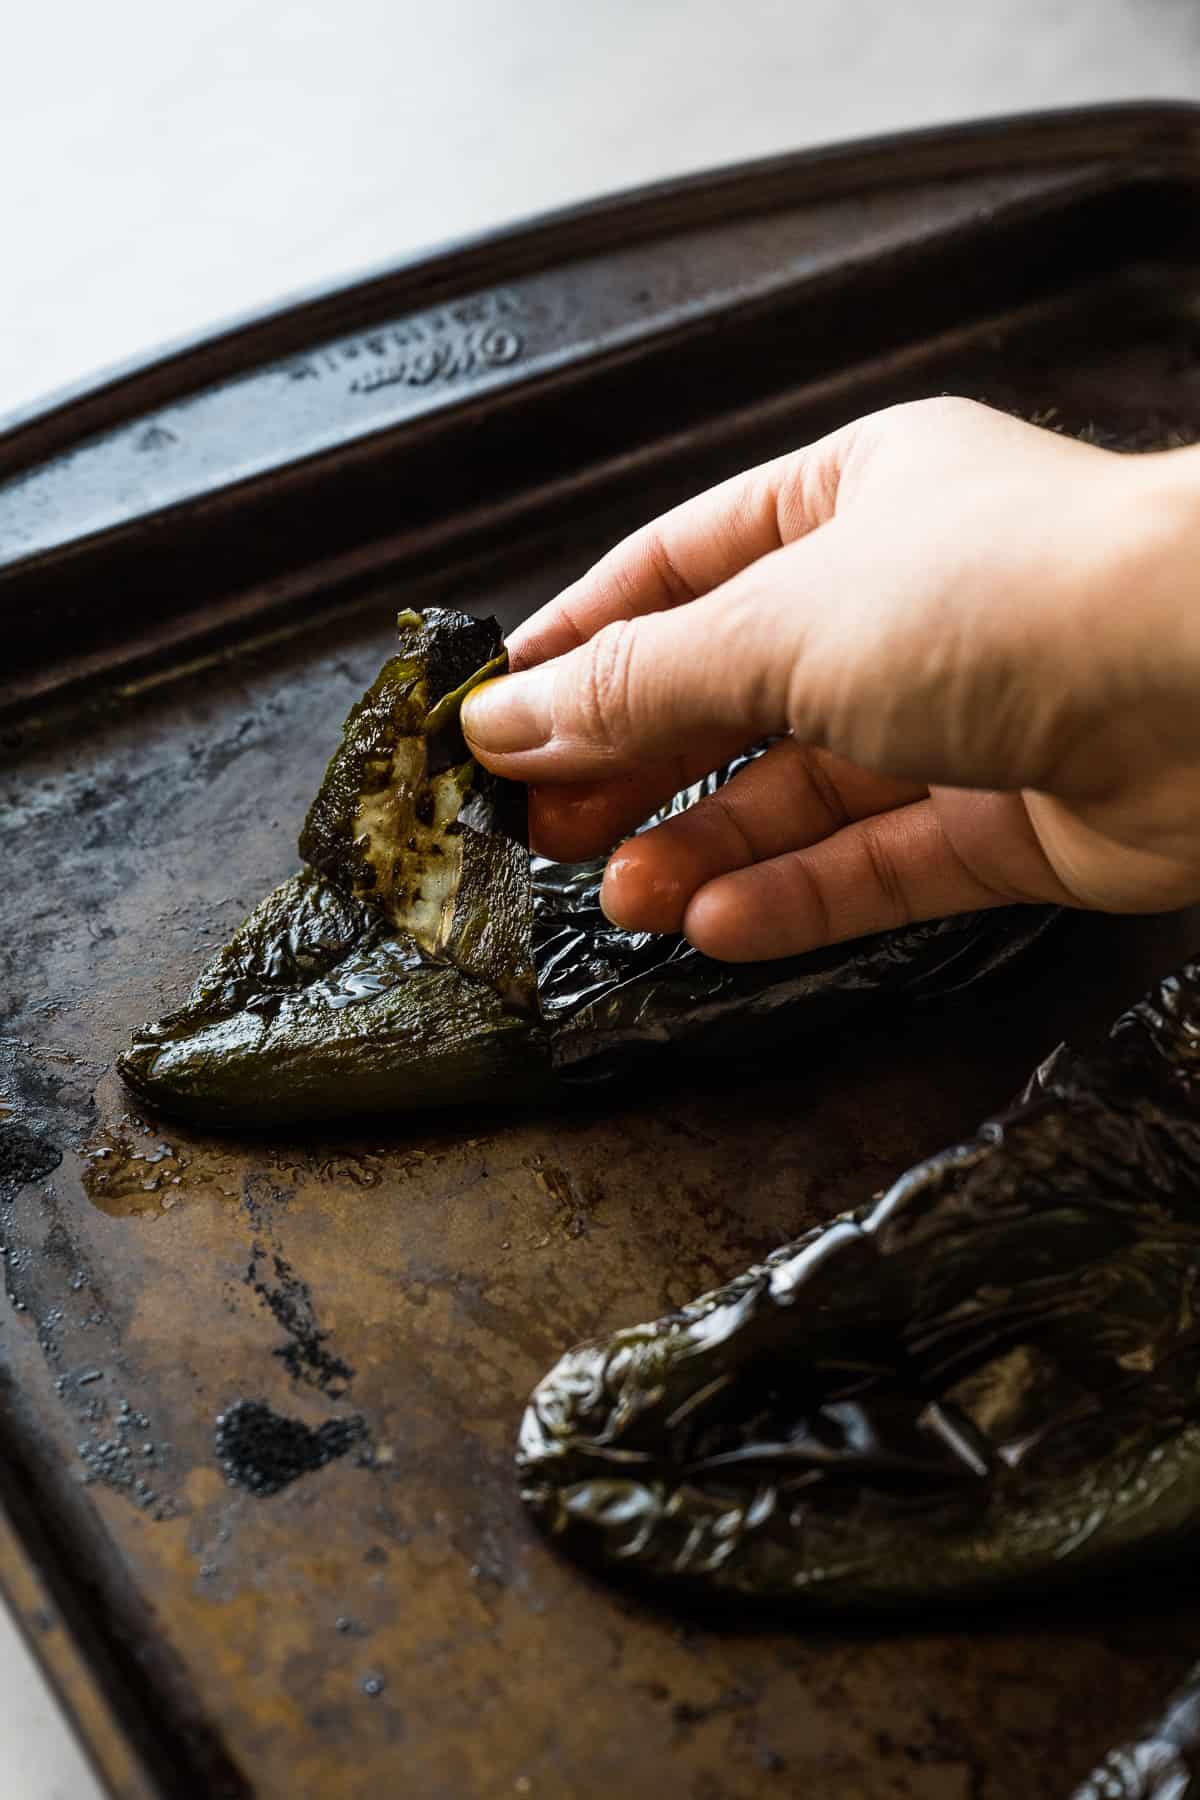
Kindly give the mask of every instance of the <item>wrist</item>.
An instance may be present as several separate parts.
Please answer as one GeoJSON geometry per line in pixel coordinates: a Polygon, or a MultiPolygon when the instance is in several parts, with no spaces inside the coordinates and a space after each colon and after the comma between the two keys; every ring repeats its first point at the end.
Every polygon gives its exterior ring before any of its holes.
{"type": "Polygon", "coordinates": [[[1194,735],[1200,756],[1200,449],[1200,445],[1129,459],[1135,487],[1137,512],[1133,525],[1137,540],[1137,566],[1125,596],[1126,627],[1137,664],[1143,669],[1150,697],[1183,709],[1183,718],[1194,735]]]}

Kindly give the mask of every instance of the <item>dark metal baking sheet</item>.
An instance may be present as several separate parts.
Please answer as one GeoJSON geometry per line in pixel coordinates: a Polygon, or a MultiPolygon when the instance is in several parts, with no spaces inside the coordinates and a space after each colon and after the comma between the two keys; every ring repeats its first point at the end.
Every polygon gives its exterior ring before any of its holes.
{"type": "Polygon", "coordinates": [[[621,530],[679,493],[881,403],[949,389],[1145,443],[1200,429],[1200,125],[1190,109],[1118,110],[911,138],[684,183],[457,249],[188,348],[15,423],[0,444],[0,616],[4,621],[0,1208],[7,1297],[0,1312],[0,1578],[115,1794],[234,1796],[647,1796],[1019,1800],[1058,1795],[1151,1706],[1200,1646],[1200,1603],[1180,1585],[878,1635],[678,1615],[599,1585],[557,1559],[521,1518],[510,1471],[512,1436],[527,1390],[566,1344],[688,1298],[974,1125],[1066,1031],[1088,1032],[1190,947],[1197,920],[1080,921],[1009,980],[922,1016],[888,1016],[796,1048],[787,1066],[719,1071],[595,1106],[288,1139],[217,1139],[135,1115],[111,1068],[132,1027],[178,999],[208,948],[295,862],[295,829],[345,712],[385,654],[397,592],[518,619],[621,530]],[[216,1448],[216,1418],[243,1397],[309,1423],[361,1415],[371,1443],[263,1499],[228,1485],[216,1448]]]}

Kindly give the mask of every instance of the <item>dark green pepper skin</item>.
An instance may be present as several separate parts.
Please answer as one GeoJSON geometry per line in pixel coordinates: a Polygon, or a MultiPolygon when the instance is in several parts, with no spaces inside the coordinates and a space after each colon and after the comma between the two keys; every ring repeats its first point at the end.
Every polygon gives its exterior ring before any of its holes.
{"type": "Polygon", "coordinates": [[[962,1144],[909,1170],[879,1202],[820,1228],[681,1312],[570,1352],[535,1391],[521,1431],[517,1461],[524,1498],[564,1547],[630,1573],[785,1603],[800,1611],[895,1609],[1061,1579],[1170,1540],[1195,1526],[1200,1497],[1200,964],[1191,964],[1118,1021],[1104,1050],[1088,1060],[1062,1049],[1037,1072],[1021,1102],[962,1144]]]}
{"type": "Polygon", "coordinates": [[[424,956],[417,947],[310,870],[283,882],[258,906],[198,981],[183,1008],[142,1032],[119,1062],[122,1076],[141,1099],[207,1125],[230,1128],[304,1123],[358,1113],[397,1113],[451,1105],[469,1093],[503,1104],[527,1103],[544,1094],[550,1075],[547,1033],[534,1021],[506,1005],[488,985],[424,956]]]}
{"type": "MultiPolygon", "coordinates": [[[[665,1053],[730,1060],[840,1021],[869,1000],[889,993],[916,1000],[944,995],[993,971],[1046,928],[1049,909],[1009,908],[932,922],[778,963],[730,966],[703,958],[682,938],[619,931],[598,906],[603,861],[566,867],[528,856],[525,789],[490,775],[471,760],[458,724],[461,700],[473,684],[507,667],[497,623],[434,609],[400,615],[400,649],[352,711],[301,833],[300,850],[310,872],[284,883],[265,899],[200,978],[183,1009],[140,1031],[118,1068],[141,1099],[163,1111],[212,1125],[284,1126],[312,1119],[547,1099],[563,1089],[619,1078],[665,1053]]],[[[671,801],[675,811],[729,776],[743,758],[671,801]]]]}
{"type": "Polygon", "coordinates": [[[492,776],[470,757],[458,722],[461,702],[473,686],[508,667],[497,624],[431,608],[426,615],[400,614],[400,653],[386,664],[374,684],[352,710],[301,833],[299,847],[303,861],[417,942],[432,956],[481,979],[524,1012],[536,1010],[525,789],[492,776]]]}
{"type": "MultiPolygon", "coordinates": [[[[504,662],[496,623],[433,610],[426,616],[403,612],[398,619],[399,649],[348,715],[342,737],[302,828],[299,847],[302,860],[343,887],[374,887],[374,871],[362,858],[354,819],[363,793],[382,786],[398,742],[406,738],[426,738],[433,707],[495,659],[504,662]]],[[[455,716],[438,755],[431,751],[428,759],[440,769],[469,759],[455,716]]]]}
{"type": "Polygon", "coordinates": [[[300,849],[310,867],[269,893],[200,976],[183,1008],[141,1031],[117,1066],[139,1098],[177,1116],[217,1127],[280,1126],[358,1114],[396,1115],[471,1101],[520,1105],[544,1096],[551,1077],[548,1033],[537,1018],[531,944],[532,900],[525,835],[525,791],[488,775],[469,758],[457,719],[461,699],[473,684],[507,666],[497,624],[434,610],[400,616],[400,649],[353,711],[303,828],[300,849]]]}

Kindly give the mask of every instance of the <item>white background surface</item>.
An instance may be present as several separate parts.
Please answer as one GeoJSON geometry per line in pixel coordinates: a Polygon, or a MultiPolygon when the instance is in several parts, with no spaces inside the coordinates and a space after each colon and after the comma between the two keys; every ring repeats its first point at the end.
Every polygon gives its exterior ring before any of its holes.
{"type": "Polygon", "coordinates": [[[1200,94],[1200,0],[750,0],[274,0],[0,0],[0,414],[88,370],[292,289],[478,226],[655,177],[806,144],[983,113],[1120,98],[1200,94]]]}
{"type": "MultiPolygon", "coordinates": [[[[49,389],[220,317],[474,228],[664,175],[819,142],[989,113],[1124,98],[1200,98],[1200,0],[735,0],[341,0],[0,0],[0,416],[49,389]]],[[[8,1623],[0,1616],[0,1791],[6,1800],[96,1800],[96,1791],[8,1623]]]]}

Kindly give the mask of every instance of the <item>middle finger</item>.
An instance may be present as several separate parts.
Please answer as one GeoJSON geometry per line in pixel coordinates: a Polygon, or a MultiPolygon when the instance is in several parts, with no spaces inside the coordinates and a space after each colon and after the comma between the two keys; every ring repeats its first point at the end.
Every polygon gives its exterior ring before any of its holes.
{"type": "Polygon", "coordinates": [[[729,783],[685,812],[622,844],[609,860],[600,899],[607,915],[622,928],[660,932],[678,932],[692,894],[718,876],[812,845],[854,821],[924,798],[926,787],[881,776],[830,753],[786,739],[740,771],[729,783]]]}

